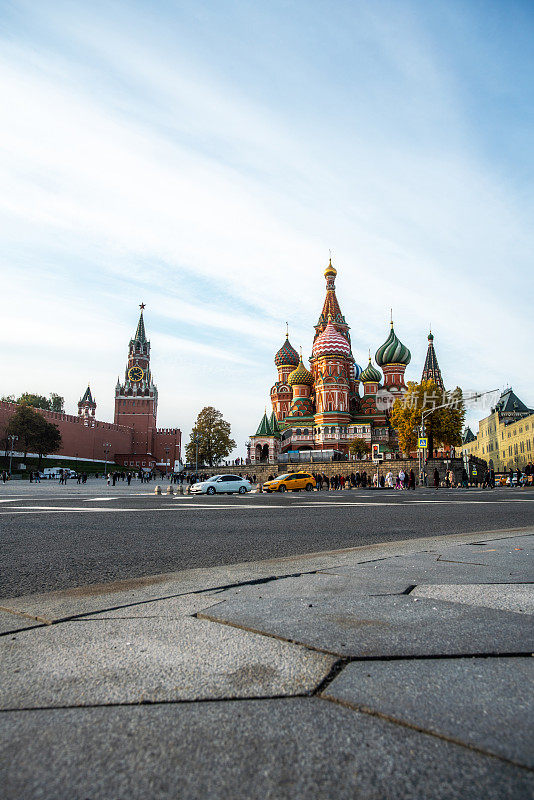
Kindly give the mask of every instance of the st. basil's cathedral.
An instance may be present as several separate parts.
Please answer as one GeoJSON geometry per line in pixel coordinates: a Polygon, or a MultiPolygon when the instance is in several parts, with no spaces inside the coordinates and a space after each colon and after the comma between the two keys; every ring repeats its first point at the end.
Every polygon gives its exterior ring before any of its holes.
{"type": "MultiPolygon", "coordinates": [[[[291,343],[287,332],[285,341],[274,357],[279,377],[270,391],[272,412],[263,416],[255,435],[251,437],[250,458],[253,463],[273,461],[283,452],[331,450],[346,454],[351,440],[361,438],[372,444],[379,443],[384,451],[395,452],[398,448],[396,435],[388,422],[388,413],[393,399],[402,395],[406,390],[404,375],[411,358],[410,350],[397,338],[392,321],[386,341],[376,351],[374,365],[370,355],[367,365],[362,369],[353,356],[349,328],[340,308],[335,289],[336,270],[330,261],[324,273],[326,281],[326,296],[315,330],[309,370],[291,343]]],[[[443,384],[430,332],[428,350],[422,380],[432,378],[441,389],[443,384]]]]}

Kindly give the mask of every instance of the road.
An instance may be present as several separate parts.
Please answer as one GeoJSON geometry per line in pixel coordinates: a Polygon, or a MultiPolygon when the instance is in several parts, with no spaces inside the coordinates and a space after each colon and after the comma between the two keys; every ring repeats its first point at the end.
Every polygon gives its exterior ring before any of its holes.
{"type": "Polygon", "coordinates": [[[286,556],[424,536],[534,526],[534,491],[499,488],[494,490],[418,489],[414,492],[360,490],[333,492],[207,497],[186,497],[154,496],[153,485],[107,487],[103,482],[94,480],[82,487],[72,482],[65,487],[49,482],[33,485],[16,482],[0,485],[1,598],[198,567],[205,567],[286,556]]]}

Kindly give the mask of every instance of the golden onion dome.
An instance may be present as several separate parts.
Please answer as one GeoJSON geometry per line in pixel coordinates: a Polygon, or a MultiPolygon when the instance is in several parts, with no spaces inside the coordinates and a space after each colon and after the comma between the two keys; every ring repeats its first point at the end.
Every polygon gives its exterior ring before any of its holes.
{"type": "Polygon", "coordinates": [[[301,356],[297,368],[289,374],[288,379],[289,386],[300,385],[304,385],[313,386],[313,376],[304,365],[301,356]]]}

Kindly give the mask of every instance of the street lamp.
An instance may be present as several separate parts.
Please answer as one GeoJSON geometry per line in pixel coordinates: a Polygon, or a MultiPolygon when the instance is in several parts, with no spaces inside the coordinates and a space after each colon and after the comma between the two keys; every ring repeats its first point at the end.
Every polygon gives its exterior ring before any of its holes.
{"type": "Polygon", "coordinates": [[[201,440],[199,435],[198,434],[197,429],[193,429],[194,435],[193,437],[192,435],[192,440],[195,444],[195,474],[199,473],[198,472],[198,447],[200,440],[201,440]]]}
{"type": "MultiPolygon", "coordinates": [[[[437,410],[443,408],[449,407],[453,404],[449,401],[427,410],[423,410],[421,414],[421,436],[425,438],[425,418],[437,410]]],[[[475,393],[468,398],[470,401],[477,400],[481,397],[499,390],[490,390],[480,393],[475,393]]],[[[423,470],[422,468],[423,485],[425,484],[426,472],[426,461],[423,457],[423,470]]]]}
{"type": "Polygon", "coordinates": [[[109,448],[111,447],[111,443],[103,443],[104,450],[105,456],[105,460],[104,477],[106,477],[107,467],[107,458],[110,451],[109,448]]]}
{"type": "Polygon", "coordinates": [[[12,459],[14,446],[14,442],[18,440],[18,436],[14,435],[11,435],[7,437],[10,442],[10,451],[9,472],[10,477],[12,473],[12,459]]]}

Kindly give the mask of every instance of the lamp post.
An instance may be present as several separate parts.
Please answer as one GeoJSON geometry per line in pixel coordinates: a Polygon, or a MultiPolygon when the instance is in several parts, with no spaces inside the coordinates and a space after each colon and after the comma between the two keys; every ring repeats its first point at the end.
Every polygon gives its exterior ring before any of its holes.
{"type": "Polygon", "coordinates": [[[109,448],[111,447],[111,443],[103,443],[105,458],[104,478],[106,477],[107,467],[107,458],[110,451],[109,448]]]}
{"type": "MultiPolygon", "coordinates": [[[[435,406],[432,408],[427,410],[423,410],[421,414],[421,436],[425,438],[425,418],[438,409],[449,407],[453,404],[449,401],[448,402],[435,406]]],[[[481,397],[499,390],[490,390],[480,393],[475,393],[468,398],[470,400],[477,400],[481,397]]],[[[426,460],[424,457],[425,453],[423,451],[423,469],[422,474],[423,480],[422,482],[425,486],[426,478],[426,460]]]]}
{"type": "Polygon", "coordinates": [[[14,446],[14,442],[18,440],[18,436],[14,435],[9,435],[8,438],[10,442],[10,451],[9,472],[10,477],[12,473],[12,459],[14,446]]]}
{"type": "Polygon", "coordinates": [[[192,440],[195,444],[195,474],[199,473],[198,472],[198,447],[200,439],[200,437],[196,428],[192,430],[194,434],[192,437],[192,440]]]}
{"type": "Polygon", "coordinates": [[[170,459],[169,457],[170,449],[167,445],[167,447],[165,447],[166,459],[166,466],[168,466],[168,472],[170,472],[170,459]]]}

